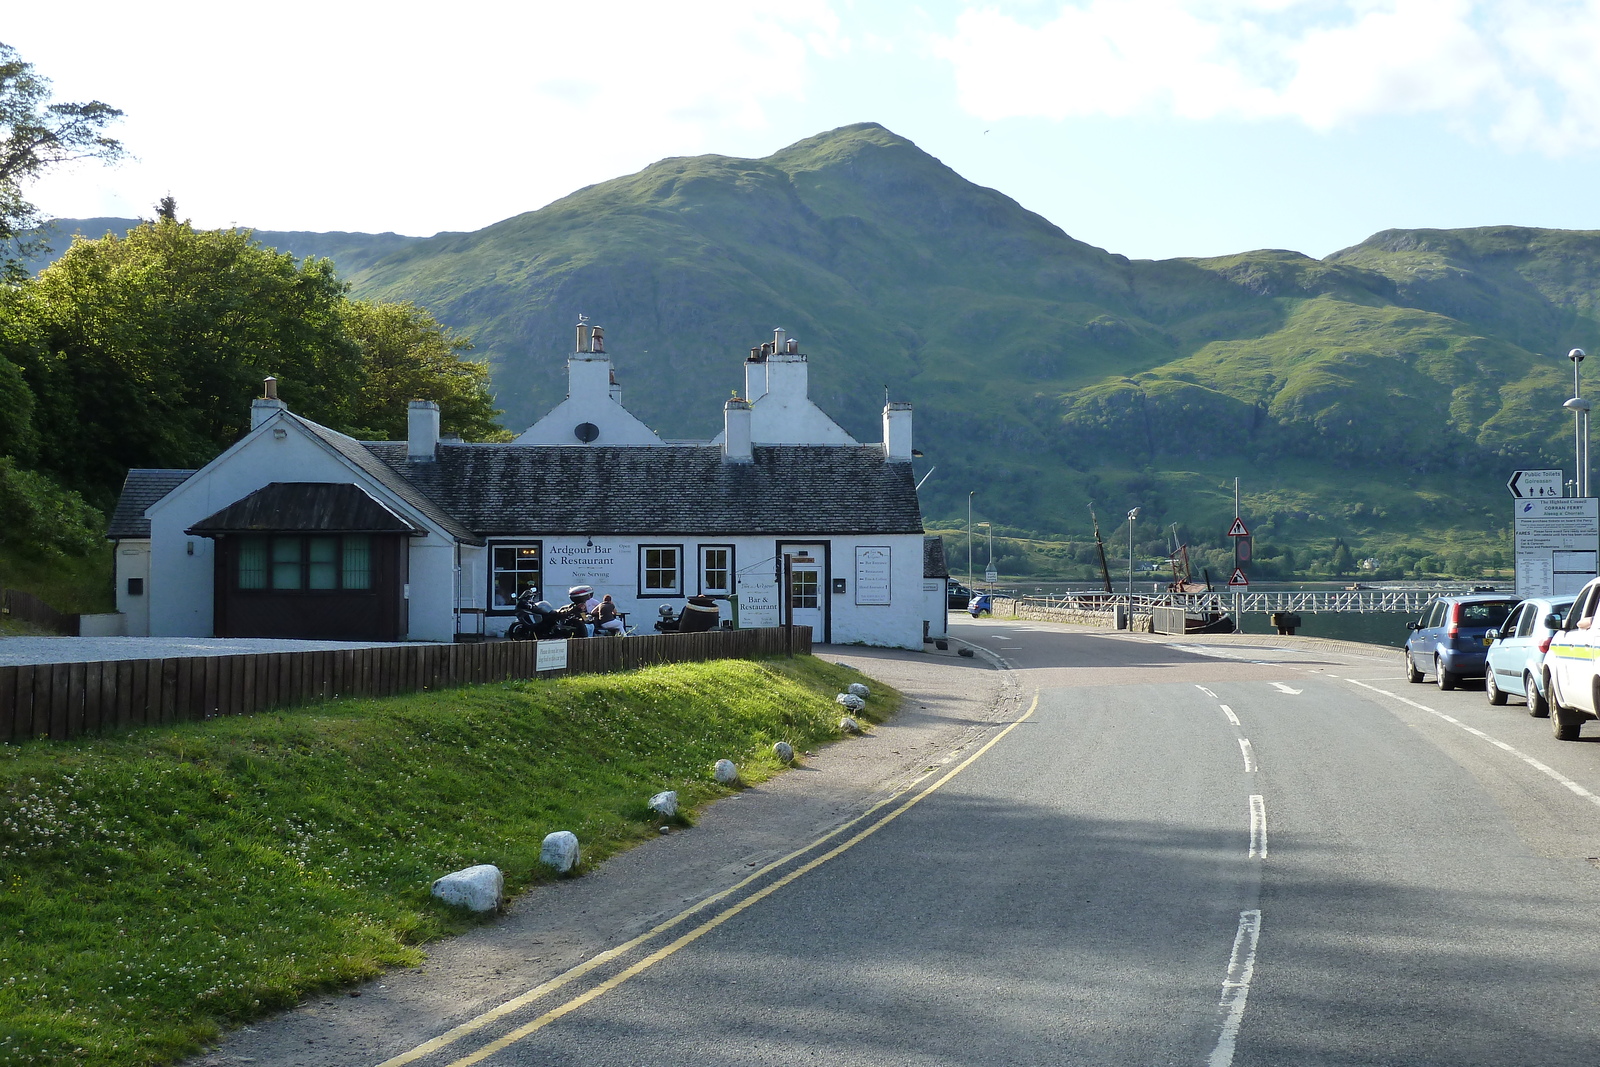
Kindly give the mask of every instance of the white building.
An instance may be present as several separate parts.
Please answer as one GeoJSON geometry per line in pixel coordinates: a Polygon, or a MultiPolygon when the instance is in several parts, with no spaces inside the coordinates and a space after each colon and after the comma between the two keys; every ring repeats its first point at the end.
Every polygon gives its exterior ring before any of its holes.
{"type": "Polygon", "coordinates": [[[650,632],[659,607],[701,592],[728,601],[724,617],[741,625],[811,625],[816,640],[920,648],[930,623],[942,634],[944,613],[926,593],[923,531],[911,468],[911,406],[885,404],[882,443],[858,444],[808,399],[805,356],[780,332],[746,361],[748,397],[726,402],[724,431],[710,444],[668,444],[622,406],[600,328],[580,322],[566,399],[510,444],[471,444],[441,439],[437,404],[412,402],[407,442],[359,442],[294,414],[275,396],[274,382],[254,405],[251,432],[199,471],[131,471],[110,530],[118,545],[118,607],[127,633],[169,636],[265,636],[444,641],[501,635],[512,620],[515,594],[530,583],[559,605],[569,585],[586,584],[611,595],[639,632],[650,632]]]}

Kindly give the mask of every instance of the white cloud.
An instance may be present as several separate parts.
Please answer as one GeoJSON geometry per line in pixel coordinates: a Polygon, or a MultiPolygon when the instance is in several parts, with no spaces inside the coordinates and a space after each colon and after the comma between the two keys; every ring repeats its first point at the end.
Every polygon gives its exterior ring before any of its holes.
{"type": "Polygon", "coordinates": [[[481,226],[667,156],[706,151],[733,136],[766,127],[772,106],[805,98],[815,59],[848,48],[829,0],[691,0],[679,4],[626,0],[595,6],[536,0],[459,0],[446,6],[418,0],[284,0],[265,6],[215,4],[209,0],[60,0],[9,16],[2,38],[55,82],[58,100],[98,97],[128,112],[117,133],[139,158],[116,171],[80,167],[40,183],[32,197],[49,213],[76,214],[92,209],[150,214],[150,204],[169,189],[198,224],[248,223],[266,228],[395,229],[412,233],[481,226]]]}
{"type": "Polygon", "coordinates": [[[1081,0],[1057,3],[969,7],[956,18],[954,33],[935,44],[935,51],[952,65],[962,108],[983,119],[1168,114],[1183,118],[1292,119],[1321,131],[1383,116],[1433,114],[1457,128],[1493,139],[1510,148],[1528,148],[1555,155],[1600,144],[1600,0],[1081,0]]]}

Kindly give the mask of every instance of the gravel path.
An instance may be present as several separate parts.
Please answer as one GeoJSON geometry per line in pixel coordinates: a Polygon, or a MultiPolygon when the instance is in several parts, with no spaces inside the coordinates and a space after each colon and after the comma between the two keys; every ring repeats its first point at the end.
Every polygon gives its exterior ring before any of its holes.
{"type": "Polygon", "coordinates": [[[161,638],[149,637],[56,637],[19,636],[0,638],[0,666],[230,655],[303,651],[324,651],[386,646],[383,642],[314,641],[279,639],[161,638]]]}

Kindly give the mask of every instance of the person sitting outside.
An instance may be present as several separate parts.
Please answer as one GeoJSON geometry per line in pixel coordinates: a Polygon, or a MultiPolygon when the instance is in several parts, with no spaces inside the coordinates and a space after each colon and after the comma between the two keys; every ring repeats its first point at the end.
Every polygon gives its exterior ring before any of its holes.
{"type": "Polygon", "coordinates": [[[612,636],[622,636],[624,626],[623,621],[619,616],[611,594],[606,594],[602,598],[593,616],[596,621],[598,630],[612,636]]]}
{"type": "Polygon", "coordinates": [[[679,632],[703,632],[716,629],[719,623],[720,607],[715,599],[703,593],[689,598],[680,619],[679,632]]]}
{"type": "Polygon", "coordinates": [[[582,628],[583,637],[594,636],[594,619],[601,603],[593,598],[593,588],[587,585],[580,585],[569,588],[570,612],[576,616],[582,628]]]}

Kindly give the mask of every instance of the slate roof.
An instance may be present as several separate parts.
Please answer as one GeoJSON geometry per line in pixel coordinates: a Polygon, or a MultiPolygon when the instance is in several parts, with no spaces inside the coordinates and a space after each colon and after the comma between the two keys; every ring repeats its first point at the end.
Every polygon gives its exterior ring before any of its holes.
{"type": "Polygon", "coordinates": [[[949,576],[944,545],[941,537],[937,535],[931,535],[924,538],[924,578],[948,578],[949,576]]]}
{"type": "Polygon", "coordinates": [[[193,474],[195,470],[165,469],[131,469],[126,476],[122,490],[110,519],[106,536],[108,540],[144,539],[151,537],[150,522],[143,514],[145,509],[164,497],[193,474]]]}
{"type": "Polygon", "coordinates": [[[564,530],[576,534],[786,534],[923,533],[910,462],[885,462],[881,446],[755,446],[751,463],[727,463],[719,445],[649,446],[529,446],[441,443],[435,462],[410,462],[404,443],[366,443],[368,455],[479,536],[564,530]]]}
{"type": "Polygon", "coordinates": [[[440,507],[439,503],[396,472],[391,466],[375,458],[375,451],[380,448],[397,449],[403,461],[407,451],[406,443],[391,444],[363,443],[306,419],[290,414],[309,432],[323,441],[354,465],[458,540],[473,543],[481,543],[480,539],[458,520],[457,516],[440,507]]]}
{"type": "Polygon", "coordinates": [[[189,528],[186,533],[208,536],[223,533],[256,532],[323,532],[424,534],[424,530],[399,516],[356,485],[347,483],[273,482],[233,503],[189,528]]]}

